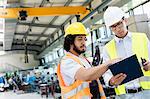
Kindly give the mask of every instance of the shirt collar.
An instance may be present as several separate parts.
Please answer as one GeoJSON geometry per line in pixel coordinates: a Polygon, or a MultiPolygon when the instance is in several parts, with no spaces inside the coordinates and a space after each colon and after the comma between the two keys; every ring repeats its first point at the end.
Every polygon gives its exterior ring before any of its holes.
{"type": "Polygon", "coordinates": [[[114,38],[117,43],[121,40],[128,38],[131,38],[132,34],[131,36],[131,32],[128,31],[128,34],[122,39],[123,38],[118,38],[116,35],[114,38]]]}
{"type": "Polygon", "coordinates": [[[83,55],[82,54],[78,56],[75,55],[69,52],[65,51],[65,54],[71,55],[71,56],[83,58],[83,55]]]}

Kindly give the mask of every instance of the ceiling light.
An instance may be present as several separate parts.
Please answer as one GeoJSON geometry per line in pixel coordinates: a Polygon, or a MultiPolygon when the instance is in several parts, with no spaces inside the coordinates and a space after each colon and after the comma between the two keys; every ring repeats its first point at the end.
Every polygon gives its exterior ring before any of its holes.
{"type": "Polygon", "coordinates": [[[19,12],[19,18],[21,21],[25,21],[28,15],[27,16],[27,11],[23,10],[22,10],[20,11],[19,12]]]}

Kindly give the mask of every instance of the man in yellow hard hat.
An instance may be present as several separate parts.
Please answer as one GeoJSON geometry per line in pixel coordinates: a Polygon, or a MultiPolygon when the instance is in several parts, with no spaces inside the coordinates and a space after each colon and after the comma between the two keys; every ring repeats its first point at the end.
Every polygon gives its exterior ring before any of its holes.
{"type": "Polygon", "coordinates": [[[125,14],[119,7],[113,6],[112,7],[108,7],[104,13],[104,17],[105,25],[115,34],[114,39],[107,43],[104,48],[103,57],[105,61],[119,57],[124,58],[126,58],[134,54],[136,54],[138,58],[139,62],[141,62],[141,58],[148,60],[143,63],[144,70],[143,71],[144,75],[145,76],[127,83],[122,85],[118,85],[126,78],[124,78],[124,74],[122,73],[116,75],[112,75],[111,71],[109,69],[103,76],[106,84],[110,86],[114,86],[115,87],[116,97],[118,99],[146,99],[146,97],[150,97],[150,71],[146,71],[149,70],[150,70],[150,62],[148,61],[150,57],[150,44],[148,39],[145,33],[135,33],[128,31],[127,26],[127,20],[125,16],[125,14]]]}
{"type": "Polygon", "coordinates": [[[66,28],[65,33],[64,48],[66,52],[65,51],[65,56],[61,59],[60,63],[58,66],[57,70],[57,74],[59,79],[59,83],[61,88],[61,92],[62,98],[67,99],[92,99],[90,98],[97,99],[106,99],[105,95],[103,91],[102,85],[100,84],[99,80],[97,80],[108,68],[109,65],[119,60],[115,60],[109,61],[104,64],[100,65],[96,67],[92,67],[92,66],[88,60],[82,55],[86,50],[86,44],[85,46],[86,40],[87,40],[86,35],[88,35],[86,29],[83,24],[79,22],[74,22],[76,23],[73,23],[66,28]],[[90,85],[88,85],[93,83],[97,85],[97,88],[96,86],[94,91],[92,91],[90,89],[90,85]],[[97,94],[91,94],[95,92],[97,94]],[[93,82],[91,81],[94,80],[93,82]]]}

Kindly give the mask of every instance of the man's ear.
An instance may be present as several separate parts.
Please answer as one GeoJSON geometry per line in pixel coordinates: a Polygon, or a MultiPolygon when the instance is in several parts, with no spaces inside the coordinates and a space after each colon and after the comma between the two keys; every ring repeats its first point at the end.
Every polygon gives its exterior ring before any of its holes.
{"type": "Polygon", "coordinates": [[[70,50],[72,50],[74,45],[72,43],[70,46],[70,50]]]}

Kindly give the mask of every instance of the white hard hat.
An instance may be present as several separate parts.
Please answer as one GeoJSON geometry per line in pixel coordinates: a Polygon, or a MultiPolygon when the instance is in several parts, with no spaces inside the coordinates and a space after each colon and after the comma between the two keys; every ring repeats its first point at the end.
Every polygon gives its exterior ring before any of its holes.
{"type": "Polygon", "coordinates": [[[104,18],[105,24],[108,28],[109,27],[114,24],[118,22],[124,17],[125,17],[125,13],[121,10],[121,8],[114,6],[110,6],[112,7],[108,7],[104,13],[104,18]]]}

